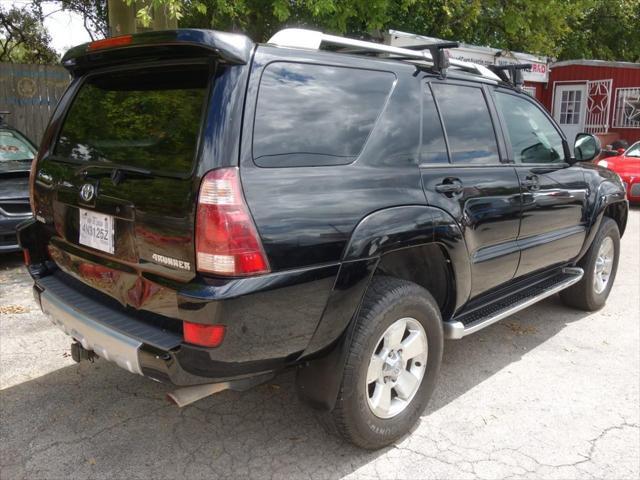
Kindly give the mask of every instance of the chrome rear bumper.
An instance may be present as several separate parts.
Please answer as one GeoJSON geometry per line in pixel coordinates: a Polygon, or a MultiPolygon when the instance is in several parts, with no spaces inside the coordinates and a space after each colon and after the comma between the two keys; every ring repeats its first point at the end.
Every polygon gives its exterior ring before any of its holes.
{"type": "Polygon", "coordinates": [[[103,325],[94,320],[87,315],[68,304],[46,289],[40,296],[42,311],[50,317],[51,321],[67,334],[82,344],[83,348],[93,351],[104,359],[115,363],[122,368],[136,374],[143,375],[138,358],[138,350],[142,344],[142,342],[103,325]]]}
{"type": "Polygon", "coordinates": [[[118,303],[57,269],[48,275],[35,277],[34,297],[54,324],[82,345],[85,350],[90,351],[132,373],[139,374],[161,382],[184,386],[227,382],[232,389],[240,389],[252,384],[273,370],[267,365],[251,365],[252,371],[237,371],[237,365],[211,361],[207,349],[184,344],[181,334],[163,324],[164,318],[147,316],[144,312],[129,311],[118,303]]]}

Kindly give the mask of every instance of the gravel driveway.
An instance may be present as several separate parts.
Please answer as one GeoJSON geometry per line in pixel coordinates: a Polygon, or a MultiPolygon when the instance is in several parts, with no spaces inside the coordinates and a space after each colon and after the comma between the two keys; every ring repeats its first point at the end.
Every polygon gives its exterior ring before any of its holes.
{"type": "Polygon", "coordinates": [[[164,401],[168,387],[128,373],[105,361],[76,365],[69,356],[69,339],[50,324],[32,301],[30,281],[17,256],[0,256],[0,479],[108,478],[113,479],[152,478],[388,478],[590,478],[639,479],[640,467],[640,208],[631,211],[616,283],[606,308],[590,315],[563,307],[557,295],[463,340],[446,342],[442,374],[432,401],[414,432],[393,446],[377,452],[364,452],[326,434],[317,423],[311,410],[297,400],[290,372],[270,383],[244,393],[223,392],[180,410],[164,401]]]}

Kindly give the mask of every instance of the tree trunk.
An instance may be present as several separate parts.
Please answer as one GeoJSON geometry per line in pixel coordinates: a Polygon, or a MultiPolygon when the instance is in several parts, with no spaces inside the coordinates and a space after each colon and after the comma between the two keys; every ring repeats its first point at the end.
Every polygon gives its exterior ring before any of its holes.
{"type": "Polygon", "coordinates": [[[144,31],[156,30],[173,29],[177,29],[177,19],[170,17],[165,8],[152,8],[152,21],[149,27],[144,27],[136,21],[136,11],[147,3],[143,0],[139,0],[130,6],[127,5],[124,0],[108,0],[109,35],[113,36],[136,33],[144,31]]]}

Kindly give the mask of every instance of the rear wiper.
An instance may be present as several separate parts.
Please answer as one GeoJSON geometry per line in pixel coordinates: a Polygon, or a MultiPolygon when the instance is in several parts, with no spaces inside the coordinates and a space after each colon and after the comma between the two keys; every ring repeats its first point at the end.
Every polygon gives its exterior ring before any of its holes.
{"type": "Polygon", "coordinates": [[[128,166],[103,166],[93,165],[91,166],[87,166],[81,169],[81,174],[85,177],[97,178],[98,177],[110,177],[114,185],[117,185],[127,178],[149,178],[154,176],[150,170],[138,167],[128,166]],[[90,170],[95,168],[98,169],[103,169],[106,171],[98,172],[90,172],[90,170]]]}

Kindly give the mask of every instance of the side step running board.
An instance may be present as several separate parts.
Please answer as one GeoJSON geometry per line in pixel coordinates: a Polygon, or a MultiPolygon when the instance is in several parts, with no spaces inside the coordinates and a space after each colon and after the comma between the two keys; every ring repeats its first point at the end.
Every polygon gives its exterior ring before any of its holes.
{"type": "Polygon", "coordinates": [[[444,324],[444,335],[446,339],[459,339],[482,329],[511,315],[580,281],[583,276],[584,272],[581,268],[573,267],[562,268],[559,273],[506,297],[470,312],[464,312],[444,324]]]}

